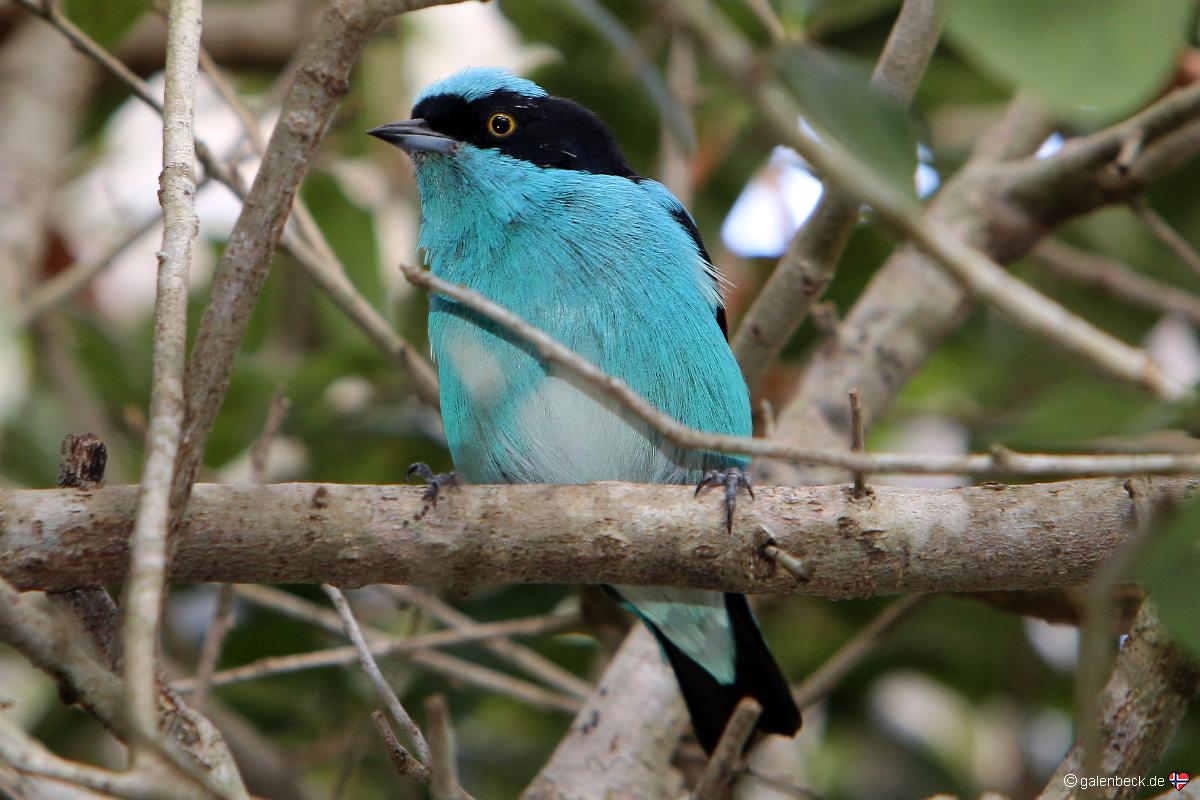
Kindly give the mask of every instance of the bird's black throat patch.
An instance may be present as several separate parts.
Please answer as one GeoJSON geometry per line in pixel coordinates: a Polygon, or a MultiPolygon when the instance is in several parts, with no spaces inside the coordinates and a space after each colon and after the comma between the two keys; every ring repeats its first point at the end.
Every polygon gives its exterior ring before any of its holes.
{"type": "Polygon", "coordinates": [[[607,127],[593,112],[569,99],[549,96],[530,97],[504,89],[471,101],[457,95],[442,94],[424,98],[413,108],[412,117],[424,119],[433,130],[481,148],[493,149],[540,166],[619,176],[640,181],[640,176],[629,166],[607,127]],[[508,113],[516,122],[516,130],[509,136],[498,138],[489,133],[488,120],[497,112],[508,113]]]}

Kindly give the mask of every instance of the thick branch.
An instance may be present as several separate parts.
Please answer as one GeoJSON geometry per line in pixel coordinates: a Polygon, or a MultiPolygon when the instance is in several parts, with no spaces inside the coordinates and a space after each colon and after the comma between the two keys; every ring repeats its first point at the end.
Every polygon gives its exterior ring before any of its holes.
{"type": "MultiPolygon", "coordinates": [[[[1174,732],[1200,688],[1200,668],[1174,645],[1148,603],[1143,605],[1127,642],[1119,654],[1103,692],[1098,723],[1103,746],[1099,753],[1098,776],[1133,776],[1145,774],[1162,755],[1174,732]]],[[[1041,800],[1066,800],[1077,796],[1076,791],[1064,783],[1065,774],[1094,775],[1084,770],[1083,748],[1077,744],[1067,755],[1040,795],[1041,800]]],[[[1113,799],[1134,797],[1138,787],[1101,788],[1094,796],[1113,799]]]]}
{"type": "MultiPolygon", "coordinates": [[[[762,487],[753,501],[740,504],[732,538],[723,531],[718,497],[694,499],[688,487],[606,483],[578,486],[464,486],[433,510],[425,505],[419,487],[286,484],[267,486],[199,485],[181,531],[170,578],[176,582],[315,583],[330,580],[349,586],[373,583],[430,583],[465,587],[485,583],[618,583],[685,586],[743,592],[802,593],[835,598],[907,593],[1025,589],[1075,585],[1088,579],[1133,533],[1133,507],[1120,479],[1096,479],[1024,486],[987,486],[936,491],[878,486],[870,497],[855,501],[844,487],[762,487]],[[805,584],[760,555],[768,541],[804,559],[812,572],[805,584]]],[[[115,486],[95,491],[43,490],[0,492],[0,571],[22,590],[109,584],[122,581],[136,488],[115,486]]],[[[1158,478],[1152,482],[1154,502],[1176,502],[1200,482],[1199,478],[1158,478]]]]}
{"type": "Polygon", "coordinates": [[[521,795],[522,800],[593,800],[604,797],[636,797],[648,800],[664,800],[677,797],[681,790],[681,776],[667,765],[685,725],[685,711],[673,677],[648,629],[638,624],[628,636],[603,675],[599,685],[574,720],[569,731],[531,785],[521,795]]]}

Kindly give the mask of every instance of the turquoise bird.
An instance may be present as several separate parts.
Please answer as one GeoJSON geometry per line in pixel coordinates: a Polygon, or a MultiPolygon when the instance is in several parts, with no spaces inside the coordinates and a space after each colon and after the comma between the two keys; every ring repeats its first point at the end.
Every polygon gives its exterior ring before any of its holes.
{"type": "MultiPolygon", "coordinates": [[[[369,133],[406,151],[412,157],[423,210],[419,244],[432,271],[443,279],[468,286],[509,309],[622,380],[666,414],[700,431],[750,436],[751,414],[747,388],[729,347],[718,274],[687,211],[665,187],[632,171],[603,122],[588,109],[499,68],[472,68],[430,85],[416,99],[411,120],[377,127],[369,133]]],[[[681,449],[665,441],[610,398],[543,362],[526,343],[450,299],[432,298],[428,333],[440,376],[442,419],[457,474],[472,483],[580,483],[612,480],[725,486],[729,524],[745,458],[717,453],[681,449]]],[[[738,701],[752,695],[763,705],[758,730],[792,736],[801,724],[799,712],[743,595],[689,589],[619,586],[610,589],[651,628],[676,674],[700,744],[711,753],[738,701]]]]}

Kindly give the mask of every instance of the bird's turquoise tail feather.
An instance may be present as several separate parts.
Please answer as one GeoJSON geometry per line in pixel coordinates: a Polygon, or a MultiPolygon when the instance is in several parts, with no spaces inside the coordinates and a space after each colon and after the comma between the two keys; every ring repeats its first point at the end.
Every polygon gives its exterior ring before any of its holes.
{"type": "Polygon", "coordinates": [[[673,640],[669,630],[655,623],[631,604],[626,603],[647,625],[656,637],[676,676],[698,740],[706,753],[713,751],[736,707],[744,697],[754,697],[763,708],[756,726],[758,731],[792,737],[801,727],[801,714],[792,697],[789,685],[769,650],[745,597],[738,594],[724,594],[724,611],[734,643],[732,658],[732,681],[721,680],[673,640]]]}

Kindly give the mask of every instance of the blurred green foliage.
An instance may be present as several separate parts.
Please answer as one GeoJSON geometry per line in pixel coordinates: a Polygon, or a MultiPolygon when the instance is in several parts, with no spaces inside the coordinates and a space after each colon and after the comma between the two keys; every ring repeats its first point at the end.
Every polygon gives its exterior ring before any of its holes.
{"type": "Polygon", "coordinates": [[[966,56],[1002,78],[1030,89],[1066,120],[1093,124],[1108,122],[1136,109],[1154,96],[1175,67],[1179,51],[1190,34],[1189,22],[1194,19],[1195,4],[1186,0],[950,0],[947,27],[949,35],[966,56]]]}
{"type": "MultiPolygon", "coordinates": [[[[935,55],[910,113],[883,105],[865,89],[865,78],[889,31],[896,0],[778,0],[772,5],[785,27],[812,48],[786,53],[783,73],[816,122],[897,182],[911,176],[918,132],[944,179],[963,162],[982,125],[1018,87],[1031,89],[1062,117],[1064,134],[1130,113],[1164,90],[1184,44],[1196,46],[1194,4],[1181,0],[958,0],[951,3],[947,41],[935,55]]],[[[1039,652],[1020,619],[973,601],[943,597],[930,603],[847,677],[808,722],[804,755],[809,787],[828,800],[911,798],[946,792],[969,798],[988,788],[1031,797],[1050,770],[1031,732],[1042,720],[1070,720],[1073,677],[1039,652]],[[880,713],[880,695],[890,679],[914,675],[944,690],[964,732],[954,747],[900,731],[880,713]],[[1012,756],[1003,780],[978,765],[1012,756]]],[[[260,298],[206,457],[206,479],[220,479],[258,437],[273,394],[281,391],[292,403],[280,436],[298,456],[277,477],[300,480],[381,483],[400,481],[408,464],[423,459],[439,470],[450,467],[435,418],[409,397],[402,375],[281,255],[260,298]]],[[[897,441],[912,419],[933,416],[959,427],[974,450],[998,443],[1020,449],[1075,450],[1169,426],[1189,427],[1186,416],[1104,378],[985,309],[976,308],[872,431],[872,446],[897,441]]],[[[0,485],[52,486],[62,437],[98,418],[114,454],[111,481],[136,480],[150,380],[150,309],[130,324],[113,322],[86,292],[56,314],[57,335],[38,329],[21,344],[33,356],[33,385],[20,407],[0,424],[0,485]],[[79,380],[66,383],[60,363],[72,364],[79,380]]],[[[370,141],[361,132],[406,108],[415,89],[402,54],[421,34],[415,22],[401,21],[374,40],[304,187],[303,197],[361,292],[423,351],[425,298],[400,286],[384,254],[381,203],[348,188],[347,166],[364,167],[417,212],[409,168],[395,152],[370,141]]],[[[298,773],[323,797],[418,797],[416,788],[398,788],[367,715],[377,702],[355,669],[309,671],[231,686],[214,693],[295,757],[298,773]]],[[[547,90],[583,101],[609,122],[637,171],[658,176],[663,142],[661,113],[631,64],[579,13],[551,0],[502,1],[498,8],[525,43],[547,46],[558,55],[529,71],[547,90]]],[[[773,266],[769,261],[741,261],[722,248],[718,231],[727,211],[773,149],[746,97],[698,52],[692,211],[713,255],[734,279],[731,325],[773,266]]],[[[387,675],[411,704],[431,691],[447,692],[458,731],[463,782],[479,798],[513,798],[549,755],[569,720],[409,667],[399,659],[386,662],[387,675]]],[[[886,604],[880,599],[835,603],[797,597],[767,601],[762,623],[788,675],[797,681],[812,672],[886,604]]],[[[1192,503],[1168,523],[1143,572],[1172,628],[1195,649],[1197,504],[1192,503]]],[[[1197,292],[1200,282],[1124,209],[1108,209],[1069,223],[1058,233],[1079,246],[1104,252],[1157,279],[1197,292]]],[[[1067,284],[1028,258],[1012,268],[1021,277],[1127,342],[1143,342],[1159,317],[1094,289],[1067,284]]],[[[243,605],[220,666],[340,644],[335,638],[273,613],[243,605]]],[[[483,588],[449,600],[482,621],[545,612],[576,597],[569,587],[483,588]]],[[[677,35],[667,3],[609,0],[603,4],[652,63],[663,69],[677,35]]],[[[869,221],[856,229],[827,299],[848,310],[895,242],[869,221]]],[[[1148,201],[1190,241],[1200,243],[1200,163],[1194,162],[1149,190],[1148,201]]],[[[36,733],[60,752],[103,761],[102,733],[81,714],[50,701],[36,733]]],[[[179,662],[192,664],[213,597],[201,586],[176,591],[167,648],[179,662]]],[[[101,41],[114,42],[145,6],[124,0],[118,3],[67,2],[66,12],[101,41]]],[[[533,647],[582,676],[595,675],[600,646],[579,635],[536,639],[533,647]]],[[[1200,720],[1191,715],[1153,774],[1200,766],[1200,720]]],[[[93,159],[117,89],[98,91],[79,152],[93,159]]],[[[807,324],[786,350],[773,384],[783,387],[821,336],[807,324]]],[[[366,619],[401,634],[433,627],[427,619],[371,604],[366,619]]],[[[746,3],[718,3],[772,59],[766,34],[746,3]]],[[[233,75],[242,89],[261,93],[275,75],[250,71],[233,75]]],[[[488,650],[456,648],[466,658],[497,667],[488,650]]],[[[202,288],[191,298],[192,333],[206,299],[202,288]]],[[[325,602],[313,587],[289,587],[314,602],[325,602]]]]}

